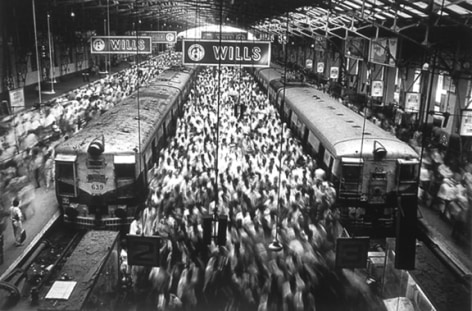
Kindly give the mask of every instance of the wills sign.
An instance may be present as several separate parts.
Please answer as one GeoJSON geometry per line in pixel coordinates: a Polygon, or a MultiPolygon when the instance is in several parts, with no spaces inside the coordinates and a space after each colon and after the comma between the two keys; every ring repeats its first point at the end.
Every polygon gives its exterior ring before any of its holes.
{"type": "Polygon", "coordinates": [[[252,67],[268,67],[270,64],[270,42],[252,41],[231,41],[209,40],[183,40],[183,65],[218,65],[252,67]]]}
{"type": "Polygon", "coordinates": [[[122,36],[97,36],[91,38],[91,54],[130,54],[134,53],[145,54],[149,54],[152,52],[151,37],[122,36]]]}

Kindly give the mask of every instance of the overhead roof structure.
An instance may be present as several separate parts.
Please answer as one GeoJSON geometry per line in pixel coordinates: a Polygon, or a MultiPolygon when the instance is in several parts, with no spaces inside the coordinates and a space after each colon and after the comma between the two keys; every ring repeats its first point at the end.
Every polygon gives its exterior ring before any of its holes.
{"type": "Polygon", "coordinates": [[[390,29],[400,33],[406,29],[413,27],[442,27],[461,26],[472,28],[472,0],[311,0],[190,0],[52,0],[48,1],[37,1],[39,6],[58,7],[67,7],[77,10],[87,10],[90,14],[103,13],[108,9],[112,17],[132,17],[140,20],[145,23],[158,22],[177,25],[186,28],[201,26],[207,24],[226,24],[241,28],[256,28],[264,31],[275,32],[283,31],[286,12],[290,12],[289,17],[293,34],[310,36],[314,33],[327,32],[328,34],[341,28],[353,30],[372,25],[390,29]]]}
{"type": "Polygon", "coordinates": [[[464,46],[472,45],[472,0],[165,0],[35,0],[40,11],[54,11],[64,14],[74,11],[82,15],[83,25],[103,29],[102,19],[109,17],[111,21],[111,30],[117,33],[139,26],[141,30],[173,30],[180,31],[209,24],[226,25],[244,29],[258,33],[264,33],[270,37],[287,35],[309,40],[316,36],[344,39],[349,36],[371,38],[382,36],[398,36],[413,44],[426,49],[432,48],[450,50],[449,54],[456,53],[458,44],[464,51],[464,46]]]}

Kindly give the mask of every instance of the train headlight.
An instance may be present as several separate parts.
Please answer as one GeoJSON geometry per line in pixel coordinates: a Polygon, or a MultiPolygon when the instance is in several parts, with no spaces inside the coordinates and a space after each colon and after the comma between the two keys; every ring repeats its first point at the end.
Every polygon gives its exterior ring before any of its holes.
{"type": "Polygon", "coordinates": [[[374,151],[373,149],[374,158],[379,159],[381,159],[385,157],[387,153],[387,151],[385,147],[379,142],[378,141],[374,141],[374,151]]]}
{"type": "Polygon", "coordinates": [[[97,156],[103,153],[104,151],[105,146],[103,145],[105,144],[104,140],[104,136],[103,135],[100,137],[98,137],[93,140],[90,144],[87,150],[88,153],[93,156],[97,156]]]}

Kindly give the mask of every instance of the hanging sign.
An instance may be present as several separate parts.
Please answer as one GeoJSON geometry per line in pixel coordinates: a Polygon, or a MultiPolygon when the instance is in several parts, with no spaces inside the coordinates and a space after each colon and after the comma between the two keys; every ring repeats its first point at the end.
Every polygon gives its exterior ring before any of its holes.
{"type": "Polygon", "coordinates": [[[472,136],[472,110],[462,110],[461,124],[460,129],[460,135],[463,136],[472,136]]]}
{"type": "Polygon", "coordinates": [[[25,108],[24,88],[18,88],[13,90],[9,90],[10,106],[12,110],[12,113],[14,113],[25,108]]]}
{"type": "Polygon", "coordinates": [[[369,61],[373,63],[381,64],[382,65],[395,66],[396,52],[397,54],[398,38],[378,38],[380,39],[370,41],[369,56],[369,61]]]}
{"type": "Polygon", "coordinates": [[[142,36],[147,37],[151,37],[151,41],[153,44],[162,43],[176,43],[177,41],[177,32],[175,31],[140,31],[139,34],[140,38],[142,36]]]}
{"type": "Polygon", "coordinates": [[[405,100],[405,111],[408,112],[415,112],[415,113],[419,112],[420,94],[415,92],[408,92],[410,93],[406,93],[405,100]]]}
{"type": "Polygon", "coordinates": [[[96,36],[91,38],[91,54],[130,54],[134,53],[143,54],[151,54],[152,50],[151,37],[131,36],[96,36]]]}
{"type": "Polygon", "coordinates": [[[372,85],[371,94],[372,97],[382,97],[383,95],[383,81],[375,80],[376,81],[372,81],[372,85]]]}
{"type": "Polygon", "coordinates": [[[270,42],[262,41],[238,41],[204,40],[194,41],[196,40],[183,40],[183,65],[222,65],[231,66],[254,67],[270,67],[270,62],[271,47],[270,42]]]}
{"type": "Polygon", "coordinates": [[[317,73],[324,73],[324,63],[322,62],[318,62],[317,65],[317,73]]]}
{"type": "Polygon", "coordinates": [[[330,78],[333,79],[337,79],[339,75],[339,67],[331,67],[330,70],[330,78]]]}
{"type": "Polygon", "coordinates": [[[313,60],[311,59],[306,59],[305,64],[305,68],[308,69],[312,69],[313,67],[313,60]]]}
{"type": "Polygon", "coordinates": [[[366,40],[362,38],[352,37],[348,37],[345,41],[345,56],[349,58],[356,59],[364,59],[365,52],[366,40]]]}
{"type": "Polygon", "coordinates": [[[128,259],[128,265],[153,266],[159,266],[159,260],[160,238],[155,236],[147,236],[129,235],[128,233],[127,237],[128,259]]]}
{"type": "Polygon", "coordinates": [[[219,40],[221,37],[221,40],[247,40],[248,38],[247,33],[241,32],[221,32],[223,33],[218,32],[202,31],[201,36],[202,39],[219,40]]]}

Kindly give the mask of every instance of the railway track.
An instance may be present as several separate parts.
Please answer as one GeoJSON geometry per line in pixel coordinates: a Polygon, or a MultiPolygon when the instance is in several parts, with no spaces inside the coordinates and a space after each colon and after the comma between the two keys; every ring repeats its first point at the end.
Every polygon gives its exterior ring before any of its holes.
{"type": "Polygon", "coordinates": [[[453,256],[437,243],[437,238],[433,236],[421,222],[419,222],[418,235],[419,242],[416,249],[416,268],[409,272],[438,311],[456,310],[461,311],[471,311],[471,278],[470,271],[461,264],[455,260],[453,256]]]}
{"type": "Polygon", "coordinates": [[[25,305],[34,305],[38,298],[38,293],[40,289],[51,281],[60,278],[66,279],[68,276],[59,276],[58,274],[66,260],[83,236],[84,232],[75,230],[73,231],[65,227],[62,222],[60,217],[55,220],[42,237],[38,239],[35,243],[23,257],[0,281],[0,310],[23,310],[26,308],[18,306],[25,305]]]}

